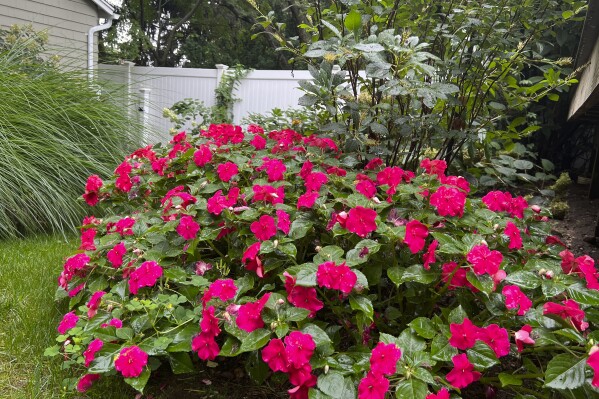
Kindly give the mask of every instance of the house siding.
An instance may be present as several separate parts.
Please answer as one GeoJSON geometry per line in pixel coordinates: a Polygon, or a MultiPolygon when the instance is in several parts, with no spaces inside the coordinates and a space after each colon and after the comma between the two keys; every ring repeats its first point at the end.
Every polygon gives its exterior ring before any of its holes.
{"type": "Polygon", "coordinates": [[[58,54],[62,59],[62,63],[71,67],[85,67],[87,60],[87,32],[89,28],[98,24],[98,13],[97,6],[88,0],[0,0],[0,28],[6,28],[14,24],[21,25],[32,24],[35,30],[47,30],[49,38],[47,49],[48,54],[58,54]]]}

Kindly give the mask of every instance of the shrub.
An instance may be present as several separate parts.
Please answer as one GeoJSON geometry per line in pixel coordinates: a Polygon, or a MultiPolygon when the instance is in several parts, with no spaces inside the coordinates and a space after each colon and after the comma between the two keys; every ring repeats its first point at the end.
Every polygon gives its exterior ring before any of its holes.
{"type": "Polygon", "coordinates": [[[469,185],[462,177],[445,175],[445,162],[424,160],[419,174],[384,165],[379,158],[359,166],[352,155],[340,153],[334,141],[315,135],[304,137],[290,130],[265,132],[255,125],[246,131],[229,125],[213,125],[198,135],[176,134],[168,146],[147,147],[136,151],[117,167],[115,177],[104,182],[94,176],[89,178],[85,198],[92,204],[100,201],[114,209],[114,215],[102,219],[88,218],[83,222],[80,252],[67,259],[59,279],[58,298],[69,297],[70,310],[58,326],[57,344],[46,352],[59,357],[80,376],[77,388],[84,391],[100,376],[119,375],[141,392],[154,369],[168,363],[174,374],[194,372],[198,363],[234,356],[245,362],[249,375],[260,384],[273,374],[288,378],[291,398],[382,398],[391,390],[399,398],[418,398],[476,397],[485,391],[511,391],[518,397],[547,397],[548,391],[561,390],[582,397],[596,396],[599,381],[590,375],[598,366],[597,337],[599,286],[593,260],[587,256],[575,257],[553,236],[543,210],[505,192],[492,191],[480,199],[469,195],[469,185]]]}
{"type": "Polygon", "coordinates": [[[84,206],[75,202],[89,174],[111,175],[114,164],[130,150],[137,127],[128,118],[126,109],[115,103],[113,93],[104,87],[99,95],[99,86],[90,86],[83,73],[75,71],[69,72],[59,69],[55,61],[45,61],[39,56],[43,49],[44,38],[25,29],[26,37],[17,38],[19,30],[15,28],[8,32],[0,32],[0,116],[0,237],[21,235],[42,230],[64,231],[77,224],[86,211],[84,206]]]}

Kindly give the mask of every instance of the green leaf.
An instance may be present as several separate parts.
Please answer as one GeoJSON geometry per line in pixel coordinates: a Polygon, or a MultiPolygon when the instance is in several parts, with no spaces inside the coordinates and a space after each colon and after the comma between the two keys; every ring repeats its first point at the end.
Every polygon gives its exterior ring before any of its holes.
{"type": "Polygon", "coordinates": [[[486,369],[491,367],[498,363],[497,357],[492,349],[485,343],[481,341],[477,341],[472,348],[467,350],[467,354],[469,359],[476,368],[482,369],[486,369]]]}
{"type": "Polygon", "coordinates": [[[415,334],[408,328],[403,331],[398,338],[398,345],[401,349],[404,354],[408,356],[412,356],[418,352],[425,350],[426,346],[426,342],[415,334]]]}
{"type": "Polygon", "coordinates": [[[422,317],[418,317],[410,322],[408,325],[420,336],[427,339],[432,339],[438,334],[432,322],[428,318],[422,317]]]}
{"type": "Polygon", "coordinates": [[[459,324],[463,323],[464,319],[469,317],[465,311],[464,311],[461,305],[459,305],[459,306],[451,311],[448,318],[449,323],[452,323],[459,324]]]}
{"type": "Polygon", "coordinates": [[[434,360],[443,361],[450,361],[452,357],[458,354],[458,350],[454,347],[450,345],[448,340],[445,336],[441,335],[436,335],[433,339],[431,346],[431,356],[434,360]]]}
{"type": "Polygon", "coordinates": [[[43,355],[47,357],[52,357],[58,355],[60,352],[60,346],[56,345],[54,345],[54,346],[46,348],[43,355]]]}
{"type": "Polygon", "coordinates": [[[563,19],[567,19],[571,18],[574,14],[575,13],[571,10],[567,10],[562,12],[562,17],[563,19]]]}
{"type": "Polygon", "coordinates": [[[467,276],[467,280],[476,288],[480,291],[488,295],[494,290],[494,283],[491,277],[487,274],[483,275],[477,275],[471,271],[468,271],[467,276]]]}
{"type": "Polygon", "coordinates": [[[188,353],[184,352],[179,352],[175,353],[171,353],[167,356],[172,370],[174,374],[178,374],[191,373],[195,371],[192,361],[188,353]]]}
{"type": "Polygon", "coordinates": [[[329,371],[329,373],[320,375],[317,384],[318,389],[331,397],[336,399],[355,398],[356,396],[356,391],[353,383],[350,378],[344,378],[343,375],[335,371],[329,371]]]}
{"type": "Polygon", "coordinates": [[[525,160],[516,160],[513,164],[513,166],[517,169],[526,170],[531,169],[535,166],[534,165],[532,162],[525,160]]]}
{"type": "Polygon", "coordinates": [[[300,265],[300,269],[296,276],[296,284],[302,286],[312,287],[316,286],[316,275],[318,268],[317,264],[309,263],[300,265]]]}
{"type": "Polygon", "coordinates": [[[144,370],[138,377],[134,378],[124,378],[124,381],[139,392],[142,393],[147,383],[151,373],[150,369],[147,367],[145,367],[144,370]]]}
{"type": "Polygon", "coordinates": [[[413,265],[405,269],[401,277],[401,282],[415,282],[423,284],[429,284],[435,281],[438,277],[438,273],[434,271],[430,270],[426,270],[422,265],[418,264],[417,265],[413,265]]]}
{"type": "Polygon", "coordinates": [[[583,385],[585,381],[585,368],[586,358],[581,359],[571,354],[558,354],[551,359],[547,365],[545,373],[545,387],[555,389],[574,389],[583,385]]]}
{"type": "Polygon", "coordinates": [[[385,48],[381,45],[377,43],[358,43],[353,46],[353,48],[360,51],[369,52],[380,52],[385,50],[385,48]]]}
{"type": "Polygon", "coordinates": [[[398,383],[395,394],[397,399],[422,399],[427,395],[428,391],[427,384],[419,379],[412,378],[405,380],[398,383]]]}
{"type": "Polygon", "coordinates": [[[355,266],[367,262],[370,256],[378,252],[381,246],[378,242],[370,239],[366,239],[359,242],[355,247],[355,248],[347,252],[346,257],[346,264],[349,266],[355,266]],[[362,254],[365,248],[367,248],[367,253],[362,254]]]}
{"type": "Polygon", "coordinates": [[[370,299],[364,296],[356,296],[352,295],[349,299],[350,305],[352,310],[357,310],[362,312],[368,317],[370,321],[372,321],[374,312],[372,303],[370,299]]]}
{"type": "Polygon", "coordinates": [[[355,9],[352,9],[346,16],[344,23],[345,27],[350,31],[356,31],[361,28],[361,16],[360,12],[355,9]]]}
{"type": "Polygon", "coordinates": [[[577,302],[584,305],[599,306],[599,291],[594,290],[590,290],[584,287],[582,283],[577,283],[567,288],[566,291],[569,296],[577,302]]]}
{"type": "Polygon", "coordinates": [[[134,332],[132,328],[127,327],[123,327],[116,330],[116,336],[127,341],[132,339],[134,335],[134,332]]]}
{"type": "Polygon", "coordinates": [[[310,311],[306,309],[295,307],[289,307],[285,312],[285,320],[288,321],[301,321],[306,319],[310,313],[310,311]]]}
{"type": "Polygon", "coordinates": [[[542,281],[541,286],[543,294],[548,298],[550,298],[561,294],[567,289],[566,285],[554,279],[547,279],[542,281]]]}
{"type": "Polygon", "coordinates": [[[306,334],[310,334],[312,337],[317,347],[323,345],[330,344],[331,340],[324,330],[314,324],[308,324],[303,327],[301,331],[306,334]]]}
{"type": "Polygon", "coordinates": [[[466,250],[461,242],[454,238],[446,234],[434,232],[433,231],[432,235],[439,243],[438,252],[448,254],[465,254],[466,250]]]}
{"type": "Polygon", "coordinates": [[[394,266],[388,269],[387,270],[387,274],[390,280],[398,286],[402,284],[402,277],[405,270],[405,268],[398,266],[394,266]]]}
{"type": "Polygon", "coordinates": [[[293,240],[297,240],[304,237],[313,228],[313,224],[307,220],[303,219],[297,219],[292,222],[289,233],[289,237],[293,240]]]}
{"type": "Polygon", "coordinates": [[[337,263],[341,263],[344,254],[344,250],[338,246],[330,245],[331,246],[326,246],[320,249],[320,251],[314,256],[313,260],[315,264],[319,265],[326,262],[331,261],[337,263]]]}
{"type": "Polygon", "coordinates": [[[502,385],[502,387],[505,387],[511,385],[517,386],[521,386],[523,382],[521,378],[517,378],[517,376],[515,375],[510,374],[506,373],[499,373],[498,377],[502,385]]]}
{"type": "Polygon", "coordinates": [[[264,329],[257,329],[248,334],[242,341],[239,353],[254,351],[261,348],[267,344],[270,339],[271,331],[264,329]]]}
{"type": "Polygon", "coordinates": [[[510,274],[506,277],[504,281],[511,284],[515,285],[521,288],[528,289],[535,289],[541,284],[541,280],[538,274],[532,272],[526,271],[519,271],[510,274]]]}

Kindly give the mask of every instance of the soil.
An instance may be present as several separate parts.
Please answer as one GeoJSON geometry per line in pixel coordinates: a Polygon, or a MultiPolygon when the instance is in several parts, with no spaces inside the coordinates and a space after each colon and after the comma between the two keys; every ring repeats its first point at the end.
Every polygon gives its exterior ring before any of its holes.
{"type": "Polygon", "coordinates": [[[575,256],[588,255],[597,261],[599,258],[599,239],[595,240],[594,236],[595,232],[595,226],[599,209],[599,199],[590,200],[588,197],[589,186],[572,183],[568,189],[567,200],[570,208],[563,220],[556,220],[552,221],[554,231],[568,247],[575,256]]]}

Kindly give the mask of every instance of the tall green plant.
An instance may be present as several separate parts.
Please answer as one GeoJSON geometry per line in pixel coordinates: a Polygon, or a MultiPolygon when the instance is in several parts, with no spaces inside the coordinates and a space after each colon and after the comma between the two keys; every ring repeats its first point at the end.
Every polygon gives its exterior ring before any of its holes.
{"type": "Polygon", "coordinates": [[[0,237],[22,235],[40,230],[65,231],[78,224],[86,210],[82,202],[75,201],[83,194],[81,188],[89,174],[110,175],[117,160],[125,154],[131,143],[137,128],[128,118],[126,110],[116,104],[111,92],[105,88],[89,85],[83,73],[75,71],[64,72],[48,61],[30,62],[39,59],[43,47],[36,37],[13,41],[9,46],[7,40],[0,40],[0,97],[0,196],[0,237]]]}
{"type": "Polygon", "coordinates": [[[530,105],[544,98],[555,101],[561,92],[575,81],[568,60],[552,57],[553,51],[563,40],[563,32],[576,31],[587,2],[572,0],[495,0],[482,2],[469,0],[422,1],[418,0],[373,2],[369,0],[334,0],[329,3],[320,1],[306,9],[310,23],[302,26],[312,41],[306,42],[285,38],[270,15],[264,15],[262,26],[280,42],[282,49],[292,52],[296,58],[310,62],[313,81],[302,83],[305,94],[300,104],[321,110],[331,122],[322,127],[346,139],[350,147],[361,148],[385,157],[388,163],[412,167],[426,154],[451,162],[468,154],[470,158],[491,153],[490,143],[496,141],[509,148],[515,139],[525,137],[539,128],[533,115],[526,114],[530,105]],[[333,73],[332,64],[339,65],[345,72],[333,73]]]}

